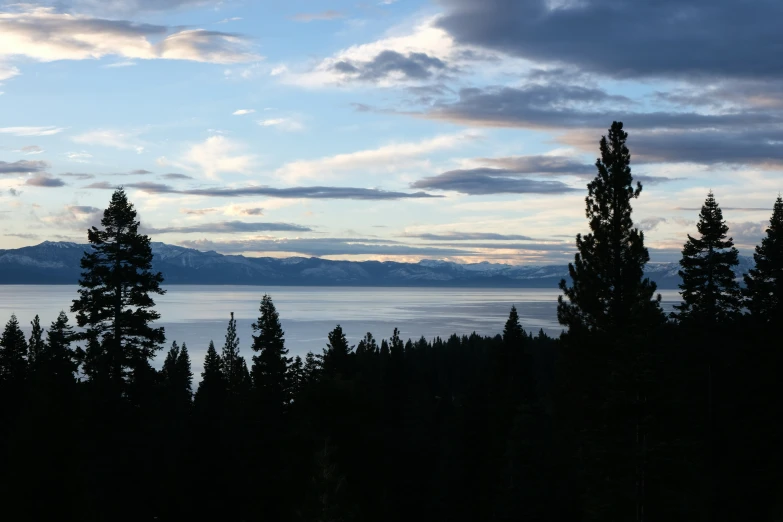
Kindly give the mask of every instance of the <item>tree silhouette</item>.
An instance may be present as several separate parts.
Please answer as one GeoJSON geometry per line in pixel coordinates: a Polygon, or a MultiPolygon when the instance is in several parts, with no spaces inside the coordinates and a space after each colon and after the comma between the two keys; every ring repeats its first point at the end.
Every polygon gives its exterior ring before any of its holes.
{"type": "Polygon", "coordinates": [[[599,174],[588,185],[588,195],[586,199],[586,211],[591,233],[585,236],[577,235],[576,244],[578,251],[573,264],[569,264],[570,286],[565,279],[561,280],[560,287],[569,303],[560,295],[558,302],[558,320],[572,331],[584,330],[606,332],[653,326],[662,320],[659,302],[661,297],[655,298],[656,284],[643,276],[644,267],[649,260],[649,254],[644,244],[644,233],[633,227],[631,201],[639,197],[643,187],[638,182],[634,188],[630,164],[630,154],[626,144],[627,135],[621,122],[613,122],[607,137],[602,137],[600,144],[601,157],[595,162],[599,174]]]}
{"type": "Polygon", "coordinates": [[[328,335],[328,343],[323,352],[323,368],[325,373],[330,376],[342,375],[344,377],[349,377],[352,352],[345,335],[340,325],[337,325],[328,335]]]}
{"type": "Polygon", "coordinates": [[[101,223],[103,230],[93,227],[87,231],[91,249],[85,252],[81,262],[82,276],[79,282],[79,298],[73,301],[71,311],[76,313],[77,325],[86,329],[79,337],[88,341],[84,370],[91,381],[100,381],[119,391],[123,389],[125,378],[145,382],[150,379],[150,361],[165,339],[164,328],[150,325],[161,317],[154,309],[155,303],[151,294],[165,294],[161,286],[163,275],[151,271],[153,258],[149,237],[138,232],[140,224],[135,209],[121,188],[113,193],[109,207],[105,210],[101,223]]]}
{"type": "Polygon", "coordinates": [[[711,190],[699,214],[700,219],[697,224],[698,238],[689,235],[682,252],[680,275],[682,279],[680,286],[683,303],[674,306],[677,311],[671,315],[684,323],[707,326],[723,324],[738,317],[741,305],[740,288],[732,268],[738,265],[738,254],[731,237],[727,237],[728,227],[723,219],[722,212],[711,190]]]}
{"type": "Polygon", "coordinates": [[[29,363],[32,368],[36,365],[45,344],[43,338],[44,331],[40,323],[40,319],[38,315],[36,315],[31,323],[32,331],[28,342],[29,358],[29,363]]]}
{"type": "Polygon", "coordinates": [[[26,380],[28,369],[28,345],[21,329],[16,315],[14,313],[6,324],[0,340],[0,383],[5,383],[14,387],[20,386],[26,380]]]}
{"type": "Polygon", "coordinates": [[[745,303],[752,317],[762,323],[777,325],[783,323],[783,199],[779,195],[775,202],[769,226],[760,245],[756,246],[754,255],[755,265],[744,277],[746,287],[744,291],[745,303]]]}
{"type": "Polygon", "coordinates": [[[280,322],[278,313],[269,295],[264,295],[261,302],[259,311],[260,315],[258,319],[252,326],[254,332],[252,350],[258,354],[253,356],[252,375],[253,382],[262,403],[273,409],[280,410],[289,402],[289,378],[288,371],[290,360],[287,356],[289,350],[285,347],[284,334],[280,322]]]}

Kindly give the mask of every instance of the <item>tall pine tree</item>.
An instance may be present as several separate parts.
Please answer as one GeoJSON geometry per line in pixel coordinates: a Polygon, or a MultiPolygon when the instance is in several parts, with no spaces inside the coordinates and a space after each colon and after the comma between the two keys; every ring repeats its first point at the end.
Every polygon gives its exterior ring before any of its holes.
{"type": "Polygon", "coordinates": [[[644,276],[644,267],[649,260],[649,253],[644,244],[644,234],[633,226],[631,201],[639,197],[643,187],[638,182],[634,188],[630,164],[630,153],[626,145],[627,135],[621,122],[613,122],[608,134],[600,140],[601,157],[596,161],[597,177],[588,184],[588,195],[586,199],[586,213],[591,231],[587,236],[577,235],[576,244],[578,251],[573,264],[569,264],[570,286],[565,279],[561,280],[560,287],[568,301],[560,296],[558,302],[558,320],[572,331],[582,330],[603,332],[647,328],[663,320],[659,302],[661,297],[655,298],[656,284],[644,276]]]}
{"type": "Polygon", "coordinates": [[[13,386],[18,386],[22,384],[26,378],[28,369],[28,345],[21,329],[16,315],[12,314],[0,338],[0,383],[6,383],[13,386]]]}
{"type": "Polygon", "coordinates": [[[287,356],[289,350],[285,347],[284,334],[280,322],[278,313],[269,295],[264,295],[260,305],[260,315],[258,319],[252,326],[254,332],[252,350],[258,354],[253,356],[252,375],[253,382],[260,399],[266,405],[274,409],[279,409],[288,403],[289,385],[289,368],[290,360],[287,356]]]}
{"type": "Polygon", "coordinates": [[[683,248],[679,274],[682,279],[680,286],[683,303],[674,306],[677,311],[671,315],[683,323],[707,327],[723,324],[734,319],[739,315],[741,304],[740,288],[732,268],[738,265],[738,251],[734,246],[732,238],[727,236],[728,227],[723,219],[722,211],[710,190],[699,215],[700,219],[697,225],[699,237],[688,235],[688,239],[683,248]]]}
{"type": "Polygon", "coordinates": [[[32,329],[28,344],[29,356],[29,363],[31,367],[35,367],[45,344],[43,338],[44,331],[40,323],[40,319],[38,315],[36,315],[31,323],[32,329]]]}
{"type": "Polygon", "coordinates": [[[151,326],[160,316],[154,308],[153,294],[163,295],[165,291],[160,286],[163,280],[162,273],[152,271],[153,256],[149,237],[139,233],[139,223],[135,209],[121,188],[113,193],[109,207],[105,210],[101,223],[103,230],[93,227],[87,231],[90,247],[81,260],[82,276],[79,282],[79,298],[73,301],[71,311],[76,313],[77,325],[85,329],[81,337],[88,341],[84,370],[90,380],[105,383],[118,390],[122,390],[123,384],[128,377],[138,385],[150,379],[150,362],[165,340],[164,328],[151,326]]]}
{"type": "Polygon", "coordinates": [[[231,394],[235,394],[239,393],[244,389],[246,382],[246,378],[245,374],[246,366],[244,360],[240,355],[240,340],[237,334],[237,325],[233,312],[231,312],[221,356],[222,368],[224,378],[227,388],[231,394]]]}
{"type": "Polygon", "coordinates": [[[328,343],[323,352],[323,367],[325,374],[331,376],[340,375],[344,377],[348,377],[350,372],[351,358],[353,353],[345,335],[340,325],[337,325],[334,330],[328,334],[328,343]]]}
{"type": "Polygon", "coordinates": [[[754,255],[755,265],[744,277],[746,288],[744,289],[745,303],[752,317],[762,323],[774,325],[783,324],[783,199],[779,195],[774,205],[769,227],[760,245],[756,246],[754,255]]]}

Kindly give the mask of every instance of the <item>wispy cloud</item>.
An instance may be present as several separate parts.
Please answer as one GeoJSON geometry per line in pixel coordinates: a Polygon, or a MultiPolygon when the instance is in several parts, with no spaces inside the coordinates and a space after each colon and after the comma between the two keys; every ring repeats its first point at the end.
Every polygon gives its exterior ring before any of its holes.
{"type": "Polygon", "coordinates": [[[314,160],[302,160],[289,163],[277,170],[276,174],[287,181],[292,182],[303,179],[314,178],[323,179],[327,176],[333,176],[352,171],[375,172],[392,170],[409,167],[414,160],[431,153],[455,148],[477,139],[478,135],[473,132],[461,132],[463,133],[442,135],[416,142],[394,143],[371,149],[325,157],[314,160]]]}
{"type": "Polygon", "coordinates": [[[232,115],[236,115],[239,116],[244,115],[251,114],[256,112],[255,109],[240,109],[233,112],[232,115]]]}
{"type": "Polygon", "coordinates": [[[9,134],[21,137],[38,136],[48,136],[58,134],[65,130],[65,128],[52,126],[35,127],[25,126],[21,126],[19,127],[0,127],[0,134],[9,134]]]}
{"type": "MultiPolygon", "coordinates": [[[[137,189],[152,194],[176,194],[209,197],[241,197],[264,196],[285,199],[342,199],[365,200],[391,200],[434,198],[443,197],[422,192],[407,193],[354,187],[326,187],[322,186],[304,187],[274,188],[263,186],[253,186],[234,188],[176,189],[168,185],[155,183],[144,182],[125,184],[125,187],[137,189]]],[[[90,189],[115,189],[117,185],[106,182],[96,182],[84,187],[90,189]]]]}
{"type": "Polygon", "coordinates": [[[223,173],[248,173],[251,167],[255,164],[256,156],[252,154],[245,154],[241,153],[245,146],[224,136],[215,135],[208,138],[203,142],[192,146],[182,157],[182,163],[202,172],[209,178],[216,179],[223,173]]]}
{"type": "Polygon", "coordinates": [[[78,135],[72,137],[72,140],[77,143],[107,147],[123,150],[132,150],[139,154],[143,152],[145,147],[139,138],[143,131],[138,130],[126,131],[114,129],[98,129],[78,135]]]}
{"type": "Polygon", "coordinates": [[[207,223],[189,226],[156,228],[152,227],[145,227],[145,232],[158,234],[173,233],[187,234],[192,233],[246,233],[269,232],[308,232],[312,230],[308,227],[287,223],[260,223],[236,221],[223,221],[225,222],[207,223]]]}
{"type": "Polygon", "coordinates": [[[327,10],[322,12],[314,13],[299,13],[293,16],[292,19],[299,22],[309,22],[319,20],[332,20],[342,18],[345,16],[342,12],[334,10],[327,10]]]}
{"type": "Polygon", "coordinates": [[[300,131],[305,127],[300,122],[292,118],[275,118],[271,119],[257,120],[258,125],[265,127],[274,127],[286,131],[300,131]]]}

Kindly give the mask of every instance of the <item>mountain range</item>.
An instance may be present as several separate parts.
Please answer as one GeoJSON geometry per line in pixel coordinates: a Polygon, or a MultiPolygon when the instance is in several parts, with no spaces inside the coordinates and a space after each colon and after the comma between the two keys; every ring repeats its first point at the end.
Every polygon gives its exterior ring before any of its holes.
{"type": "MultiPolygon", "coordinates": [[[[153,270],[162,272],[167,284],[271,285],[282,286],[481,287],[556,288],[560,279],[569,277],[566,265],[508,265],[485,262],[470,264],[433,260],[423,260],[417,263],[406,263],[386,261],[338,261],[301,257],[279,258],[223,255],[213,251],[206,252],[153,241],[153,270]]],[[[80,258],[91,246],[69,242],[54,242],[46,241],[37,245],[13,249],[0,249],[0,284],[77,284],[80,274],[80,258]]],[[[660,289],[676,289],[680,282],[678,263],[649,263],[645,274],[657,282],[660,289]]],[[[751,258],[741,257],[736,272],[739,277],[754,265],[751,258]]]]}

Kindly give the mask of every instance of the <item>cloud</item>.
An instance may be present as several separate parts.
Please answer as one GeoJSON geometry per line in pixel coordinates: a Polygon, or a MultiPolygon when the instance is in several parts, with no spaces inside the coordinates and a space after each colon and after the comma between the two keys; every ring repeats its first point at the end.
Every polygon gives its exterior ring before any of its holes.
{"type": "Polygon", "coordinates": [[[215,208],[193,209],[180,208],[179,211],[184,214],[191,215],[196,215],[201,216],[212,213],[216,212],[220,209],[215,208]]]}
{"type": "Polygon", "coordinates": [[[65,154],[69,160],[81,163],[88,163],[87,160],[93,157],[91,154],[84,152],[69,152],[65,154]]]}
{"type": "Polygon", "coordinates": [[[232,115],[244,115],[251,114],[256,112],[255,109],[240,109],[233,112],[232,115]]]}
{"type": "Polygon", "coordinates": [[[617,2],[610,0],[526,0],[440,0],[447,13],[436,23],[460,43],[487,48],[542,63],[566,63],[589,71],[621,78],[665,77],[670,78],[709,77],[782,78],[783,74],[779,66],[779,50],[783,45],[779,22],[783,17],[783,3],[771,0],[743,4],[740,9],[734,0],[698,0],[643,2],[617,2]]]}
{"type": "Polygon", "coordinates": [[[399,80],[428,80],[435,74],[448,70],[446,63],[439,58],[430,56],[425,53],[410,53],[406,55],[392,50],[384,50],[370,60],[366,61],[357,61],[343,60],[333,64],[333,69],[347,79],[351,79],[370,82],[376,82],[390,77],[394,77],[399,80]]]}
{"type": "Polygon", "coordinates": [[[128,174],[133,175],[148,175],[153,173],[153,172],[143,169],[137,169],[129,172],[128,174]]]}
{"type": "Polygon", "coordinates": [[[6,64],[0,63],[0,82],[10,79],[16,76],[22,74],[17,67],[11,66],[6,64]]]}
{"type": "Polygon", "coordinates": [[[39,154],[45,152],[44,149],[36,145],[29,145],[31,146],[26,146],[21,148],[19,151],[27,155],[32,155],[39,154]]]}
{"type": "Polygon", "coordinates": [[[13,197],[17,197],[21,195],[23,193],[14,188],[9,188],[9,194],[13,197]]]}
{"type": "Polygon", "coordinates": [[[314,13],[299,13],[293,16],[292,19],[299,22],[309,22],[317,20],[333,20],[341,18],[344,18],[345,15],[341,12],[334,10],[327,10],[322,12],[314,13]]]}
{"type": "Polygon", "coordinates": [[[781,124],[783,120],[779,115],[753,112],[718,114],[703,114],[691,112],[635,112],[628,109],[632,102],[623,96],[613,95],[599,88],[562,84],[533,85],[520,87],[505,87],[465,88],[459,91],[457,100],[438,102],[420,116],[432,119],[477,126],[542,129],[559,129],[578,128],[605,129],[614,121],[621,121],[630,129],[709,128],[730,128],[742,125],[781,124]]]}
{"type": "MultiPolygon", "coordinates": [[[[492,172],[508,174],[535,174],[582,175],[595,173],[595,166],[581,162],[567,156],[549,155],[538,155],[513,156],[494,158],[478,158],[471,161],[488,166],[492,172]]],[[[474,169],[480,172],[486,169],[474,169]]]]}
{"type": "Polygon", "coordinates": [[[59,174],[59,176],[64,177],[72,177],[79,180],[83,180],[92,179],[95,177],[93,174],[83,173],[73,173],[67,172],[69,173],[65,173],[59,174]]]}
{"type": "MultiPolygon", "coordinates": [[[[708,165],[726,164],[777,167],[783,165],[783,126],[765,125],[750,126],[738,124],[736,128],[679,129],[675,128],[652,130],[627,128],[634,163],[692,163],[708,165]]],[[[595,134],[583,131],[573,131],[561,135],[558,139],[561,143],[587,151],[596,151],[598,143],[595,134]]]]}
{"type": "Polygon", "coordinates": [[[92,206],[68,206],[66,209],[75,214],[93,214],[103,212],[103,210],[92,206]]]}
{"type": "Polygon", "coordinates": [[[141,154],[144,150],[144,145],[138,138],[142,131],[124,131],[113,129],[100,129],[73,136],[72,140],[77,143],[107,147],[122,150],[131,150],[141,154]]]}
{"type": "Polygon", "coordinates": [[[286,223],[257,223],[237,221],[225,221],[227,222],[207,223],[192,226],[178,227],[169,227],[161,228],[145,227],[145,232],[158,234],[173,233],[244,233],[267,232],[308,232],[312,230],[308,227],[286,223]]]}
{"type": "Polygon", "coordinates": [[[179,173],[170,173],[160,176],[160,177],[167,180],[187,180],[194,179],[192,178],[194,177],[179,173]]]}
{"type": "Polygon", "coordinates": [[[659,225],[663,223],[667,223],[667,219],[662,217],[652,217],[648,218],[644,218],[638,221],[636,224],[640,230],[647,232],[656,229],[659,225]]]}
{"type": "Polygon", "coordinates": [[[117,56],[129,59],[171,59],[218,63],[235,63],[259,60],[258,56],[252,52],[250,42],[240,35],[201,29],[182,29],[173,31],[170,27],[148,24],[140,24],[123,20],[110,20],[83,15],[58,12],[55,8],[21,5],[17,10],[0,12],[0,56],[21,56],[40,61],[99,59],[105,56],[117,56]]]}
{"type": "Polygon", "coordinates": [[[319,257],[334,255],[379,255],[400,256],[404,255],[427,256],[439,256],[472,255],[472,251],[455,248],[441,247],[419,247],[389,242],[382,242],[392,244],[380,244],[378,240],[362,238],[293,238],[291,239],[264,239],[225,241],[218,242],[207,240],[183,241],[179,243],[187,247],[202,250],[213,250],[224,253],[258,252],[288,252],[319,257]]]}
{"type": "Polygon", "coordinates": [[[44,126],[42,127],[0,127],[0,134],[10,134],[21,137],[38,136],[48,136],[58,134],[64,130],[64,128],[52,126],[44,126]]]}
{"type": "Polygon", "coordinates": [[[27,233],[6,233],[8,234],[3,234],[7,237],[15,237],[23,239],[27,239],[34,240],[39,239],[39,236],[35,234],[27,233]]]}
{"type": "MultiPolygon", "coordinates": [[[[233,197],[264,196],[285,199],[342,199],[365,200],[391,200],[433,198],[443,197],[422,192],[408,193],[350,187],[303,187],[273,188],[265,186],[253,186],[234,188],[215,188],[178,190],[168,185],[144,182],[126,184],[125,187],[138,189],[148,193],[157,194],[176,194],[207,197],[233,197]]],[[[116,185],[105,182],[97,182],[84,187],[90,189],[116,189],[116,185]]]]}
{"type": "Polygon", "coordinates": [[[21,160],[11,163],[0,161],[0,175],[17,174],[23,174],[40,173],[45,171],[50,167],[49,163],[42,161],[34,161],[21,160]]]}
{"type": "Polygon", "coordinates": [[[137,65],[137,63],[132,61],[122,61],[118,62],[112,63],[105,65],[105,67],[110,68],[120,68],[129,67],[137,65]]]}
{"type": "Polygon", "coordinates": [[[280,81],[307,87],[339,86],[349,84],[354,81],[372,81],[382,86],[390,86],[402,83],[418,82],[428,78],[438,72],[445,72],[459,66],[460,50],[455,48],[452,38],[442,29],[434,26],[434,18],[429,18],[411,29],[410,26],[400,27],[395,34],[373,42],[346,48],[300,72],[283,65],[276,67],[272,72],[280,81]]]}
{"type": "Polygon", "coordinates": [[[454,148],[476,139],[477,134],[469,132],[443,135],[415,142],[389,144],[373,149],[335,155],[313,160],[302,160],[289,163],[277,170],[276,174],[287,181],[291,182],[297,180],[311,178],[322,179],[326,176],[359,170],[366,171],[385,171],[410,166],[412,161],[422,156],[435,152],[454,148]]]}
{"type": "Polygon", "coordinates": [[[263,208],[246,208],[240,210],[240,213],[245,215],[262,216],[263,214],[263,208]]]}
{"type": "Polygon", "coordinates": [[[192,146],[183,157],[183,162],[190,164],[202,171],[207,177],[215,179],[222,173],[247,173],[255,161],[255,155],[243,154],[238,153],[243,148],[240,144],[223,136],[215,135],[208,138],[203,142],[192,146]]]}
{"type": "Polygon", "coordinates": [[[37,175],[36,177],[30,178],[26,180],[25,185],[29,186],[42,187],[52,188],[65,186],[65,182],[58,178],[56,178],[46,175],[37,175]]]}
{"type": "Polygon", "coordinates": [[[469,195],[509,194],[559,194],[577,191],[582,189],[573,188],[560,181],[526,179],[504,176],[502,170],[494,169],[476,169],[472,170],[454,170],[436,176],[423,178],[411,184],[411,188],[451,191],[469,195]]]}
{"type": "Polygon", "coordinates": [[[273,119],[258,120],[257,124],[264,127],[274,127],[279,128],[286,131],[298,131],[304,129],[303,125],[299,122],[293,119],[289,118],[275,118],[273,119]]]}
{"type": "Polygon", "coordinates": [[[456,241],[479,240],[512,241],[518,240],[523,241],[533,241],[532,237],[521,235],[514,235],[494,233],[481,233],[459,232],[448,232],[439,234],[429,233],[405,234],[404,237],[433,241],[456,241]]]}

